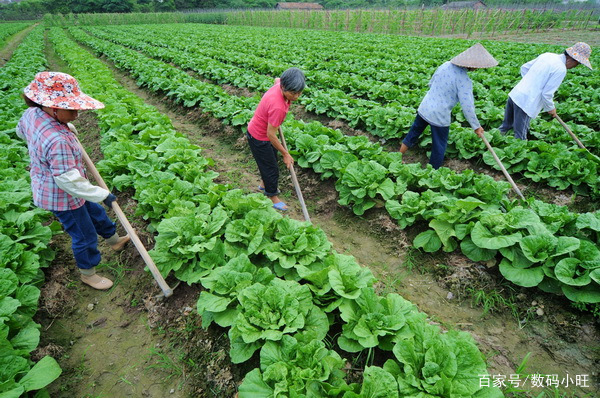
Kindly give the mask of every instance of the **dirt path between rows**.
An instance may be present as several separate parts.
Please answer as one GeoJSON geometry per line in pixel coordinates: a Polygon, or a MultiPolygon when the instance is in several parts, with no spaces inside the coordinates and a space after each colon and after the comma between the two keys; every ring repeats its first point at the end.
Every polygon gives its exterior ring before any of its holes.
{"type": "Polygon", "coordinates": [[[17,48],[27,34],[37,26],[37,23],[15,34],[10,38],[8,38],[6,44],[0,51],[0,67],[8,62],[16,48],[17,48]]]}
{"type": "MultiPolygon", "coordinates": [[[[488,360],[490,373],[510,377],[527,353],[532,352],[527,370],[531,373],[570,375],[588,374],[590,387],[570,390],[578,396],[595,395],[599,391],[597,371],[600,359],[598,326],[589,315],[576,314],[565,302],[530,289],[519,289],[501,284],[495,270],[488,270],[485,264],[471,262],[462,256],[453,254],[425,255],[410,249],[412,238],[419,232],[417,227],[401,231],[383,210],[375,210],[360,218],[337,204],[337,194],[331,181],[321,181],[312,171],[298,170],[298,175],[314,224],[323,228],[338,252],[353,255],[362,265],[370,267],[379,279],[378,289],[382,292],[397,292],[414,303],[445,329],[457,329],[471,332],[488,360]],[[485,292],[498,292],[498,297],[516,297],[509,305],[497,304],[494,311],[484,316],[482,309],[471,305],[472,293],[480,289],[485,292]]],[[[119,284],[108,294],[84,288],[78,282],[67,241],[63,241],[61,254],[52,268],[66,276],[66,283],[57,276],[55,282],[67,285],[66,294],[70,294],[72,306],[44,327],[49,330],[44,333],[62,352],[61,365],[69,370],[51,390],[58,396],[194,396],[219,397],[230,396],[250,365],[232,366],[227,357],[227,337],[224,330],[212,327],[207,331],[200,329],[195,307],[200,287],[180,286],[169,300],[159,304],[148,297],[159,292],[148,275],[140,271],[142,267],[131,246],[122,256],[114,256],[103,249],[104,259],[119,279],[119,284]],[[69,394],[60,390],[68,387],[69,394]]],[[[215,160],[215,170],[221,173],[217,181],[253,192],[259,180],[255,164],[240,132],[197,110],[183,110],[166,99],[138,88],[135,82],[126,75],[113,69],[115,76],[125,87],[168,116],[177,130],[204,149],[204,155],[215,160]]],[[[80,131],[92,132],[83,142],[96,160],[100,157],[95,120],[82,118],[78,123],[80,131]]],[[[282,185],[284,200],[291,205],[290,218],[303,219],[289,178],[284,171],[282,185]]],[[[133,214],[135,202],[127,200],[126,213],[133,214]]],[[[138,230],[143,230],[143,220],[135,219],[134,224],[138,230]]]]}

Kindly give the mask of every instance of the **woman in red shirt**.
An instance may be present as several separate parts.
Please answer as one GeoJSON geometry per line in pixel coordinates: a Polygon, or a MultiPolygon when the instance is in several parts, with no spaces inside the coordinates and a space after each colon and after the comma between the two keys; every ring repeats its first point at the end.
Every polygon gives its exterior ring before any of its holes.
{"type": "Polygon", "coordinates": [[[277,158],[277,150],[282,154],[284,163],[288,168],[292,167],[294,160],[281,143],[277,136],[279,126],[283,123],[289,110],[290,104],[298,99],[305,87],[305,78],[303,72],[297,68],[291,68],[282,73],[281,78],[275,79],[275,85],[265,93],[256,109],[253,117],[249,123],[247,137],[251,151],[257,163],[262,180],[259,189],[273,201],[273,208],[284,211],[288,209],[287,205],[279,199],[278,181],[279,173],[277,158]]]}

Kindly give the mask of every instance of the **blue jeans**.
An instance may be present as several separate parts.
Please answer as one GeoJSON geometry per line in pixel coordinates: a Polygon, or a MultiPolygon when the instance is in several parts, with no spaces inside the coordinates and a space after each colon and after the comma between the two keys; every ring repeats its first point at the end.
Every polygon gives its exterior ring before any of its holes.
{"type": "Polygon", "coordinates": [[[505,113],[503,122],[499,129],[504,136],[510,129],[514,129],[514,137],[523,140],[527,140],[527,135],[529,130],[531,118],[517,105],[516,105],[509,96],[505,109],[505,113]]]}
{"type": "Polygon", "coordinates": [[[449,130],[449,126],[444,127],[434,126],[429,123],[418,114],[417,115],[407,135],[403,140],[403,144],[410,148],[414,146],[417,143],[420,136],[428,125],[431,127],[432,137],[432,146],[431,155],[429,163],[433,166],[434,169],[438,169],[442,165],[447,145],[449,130]]]}
{"type": "Polygon", "coordinates": [[[114,235],[116,231],[116,225],[108,217],[103,207],[96,203],[85,201],[84,205],[79,208],[74,210],[58,211],[53,211],[63,226],[66,232],[71,236],[73,253],[78,267],[84,269],[90,269],[100,264],[101,256],[97,248],[98,240],[97,235],[108,238],[114,235]]]}

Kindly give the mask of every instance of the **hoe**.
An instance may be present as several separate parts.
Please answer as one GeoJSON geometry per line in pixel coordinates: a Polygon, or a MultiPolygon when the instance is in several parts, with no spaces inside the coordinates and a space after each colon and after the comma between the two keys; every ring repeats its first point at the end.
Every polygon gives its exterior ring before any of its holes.
{"type": "MultiPolygon", "coordinates": [[[[123,212],[117,202],[113,200],[112,204],[112,208],[125,230],[129,235],[134,245],[140,254],[163,293],[164,294],[158,296],[170,297],[173,293],[173,289],[169,287],[157,268],[150,256],[123,212]]],[[[107,186],[78,138],[77,140],[81,148],[84,160],[89,170],[100,187],[108,190],[107,186]]],[[[69,123],[69,127],[77,137],[77,131],[74,126],[69,123]]]]}

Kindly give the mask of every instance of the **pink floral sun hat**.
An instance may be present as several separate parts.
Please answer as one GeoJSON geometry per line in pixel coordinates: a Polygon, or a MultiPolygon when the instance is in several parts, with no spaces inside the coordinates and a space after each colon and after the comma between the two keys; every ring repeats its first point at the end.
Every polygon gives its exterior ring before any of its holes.
{"type": "Polygon", "coordinates": [[[583,42],[579,42],[570,47],[566,49],[567,54],[580,63],[592,70],[591,64],[589,60],[591,53],[591,47],[587,44],[583,42]]]}
{"type": "Polygon", "coordinates": [[[39,72],[35,77],[33,81],[24,89],[24,93],[27,98],[36,103],[46,107],[70,110],[79,110],[100,109],[104,108],[104,104],[85,94],[79,89],[79,84],[75,78],[67,74],[59,72],[39,72]]]}

